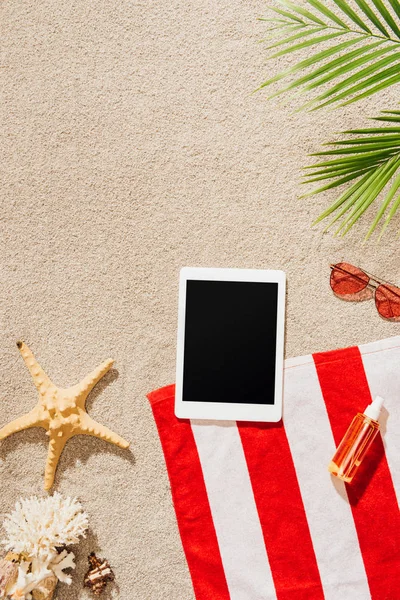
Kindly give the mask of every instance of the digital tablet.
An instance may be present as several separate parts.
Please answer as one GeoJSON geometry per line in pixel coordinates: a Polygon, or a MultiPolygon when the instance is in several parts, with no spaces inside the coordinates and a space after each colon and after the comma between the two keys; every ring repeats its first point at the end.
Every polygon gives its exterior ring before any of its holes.
{"type": "Polygon", "coordinates": [[[180,272],[175,415],[180,418],[257,421],[268,421],[275,422],[281,419],[282,409],[285,291],[286,278],[284,271],[270,270],[200,268],[184,267],[180,272]]]}

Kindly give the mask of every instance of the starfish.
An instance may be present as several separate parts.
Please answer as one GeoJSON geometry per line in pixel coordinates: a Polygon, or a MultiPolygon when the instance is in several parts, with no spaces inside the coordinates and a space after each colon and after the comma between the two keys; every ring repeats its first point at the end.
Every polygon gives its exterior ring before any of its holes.
{"type": "Polygon", "coordinates": [[[35,358],[28,346],[23,342],[18,341],[17,345],[36,386],[39,396],[37,405],[28,413],[18,418],[0,429],[0,441],[17,432],[34,427],[41,427],[46,429],[46,433],[49,437],[49,445],[47,461],[45,471],[45,482],[44,489],[49,490],[53,485],[56,471],[60,456],[68,440],[74,436],[82,434],[96,437],[114,444],[124,449],[129,448],[129,443],[106,427],[93,420],[86,412],[85,405],[88,394],[113,365],[113,359],[108,359],[79,383],[67,389],[58,388],[52,382],[35,358]]]}

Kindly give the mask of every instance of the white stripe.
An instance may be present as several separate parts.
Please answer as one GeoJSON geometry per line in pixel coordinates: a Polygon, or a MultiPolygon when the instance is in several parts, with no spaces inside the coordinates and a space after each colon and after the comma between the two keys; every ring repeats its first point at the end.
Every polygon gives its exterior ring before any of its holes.
{"type": "Polygon", "coordinates": [[[191,421],[192,428],[198,451],[206,486],[211,511],[215,527],[231,600],[276,600],[276,595],[248,470],[239,433],[235,423],[231,422],[223,422],[191,421]]]}
{"type": "Polygon", "coordinates": [[[373,398],[377,395],[381,395],[385,401],[379,420],[381,424],[381,431],[387,460],[398,500],[400,499],[400,471],[399,467],[400,443],[400,336],[394,338],[360,346],[360,350],[371,394],[373,398]]]}
{"type": "Polygon", "coordinates": [[[344,597],[353,600],[366,600],[370,598],[369,587],[358,541],[356,530],[344,483],[328,474],[327,466],[335,451],[335,444],[314,363],[310,355],[286,362],[284,385],[284,419],[286,431],[300,487],[326,600],[337,600],[344,597]]]}

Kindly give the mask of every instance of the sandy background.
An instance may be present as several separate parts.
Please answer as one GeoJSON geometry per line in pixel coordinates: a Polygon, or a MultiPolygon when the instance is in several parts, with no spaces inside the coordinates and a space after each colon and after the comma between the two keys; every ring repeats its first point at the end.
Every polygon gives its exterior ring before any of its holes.
{"type": "MultiPolygon", "coordinates": [[[[176,526],[164,461],[145,392],[174,381],[178,272],[182,265],[285,269],[288,279],[286,357],[398,335],[400,326],[380,320],[372,302],[357,305],[336,300],[328,287],[329,262],[345,259],[400,284],[396,234],[388,234],[381,244],[360,245],[370,217],[343,241],[310,226],[311,221],[334,195],[299,201],[299,168],[310,160],[306,157],[339,130],[363,125],[382,108],[396,108],[398,88],[346,109],[308,114],[292,114],[295,104],[266,100],[266,94],[250,92],[276,68],[265,61],[267,51],[259,44],[266,27],[256,19],[267,11],[261,0],[185,0],[53,1],[3,0],[1,7],[1,197],[1,347],[0,424],[26,412],[36,401],[36,392],[14,342],[24,338],[57,385],[71,386],[109,356],[116,360],[115,368],[89,397],[90,414],[132,442],[131,451],[121,451],[96,439],[80,437],[70,442],[59,465],[55,488],[64,494],[78,495],[89,513],[93,533],[79,548],[77,576],[71,589],[59,586],[58,598],[65,600],[89,597],[81,588],[87,553],[94,548],[110,560],[118,580],[108,597],[126,600],[192,600],[193,593],[176,526]]],[[[42,429],[14,435],[0,445],[0,514],[7,512],[21,495],[41,494],[47,443],[42,429]]]]}

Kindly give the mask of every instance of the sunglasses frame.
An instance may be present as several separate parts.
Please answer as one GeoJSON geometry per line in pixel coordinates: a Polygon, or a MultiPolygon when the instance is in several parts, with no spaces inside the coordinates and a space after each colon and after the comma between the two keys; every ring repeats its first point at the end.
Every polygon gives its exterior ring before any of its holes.
{"type": "MultiPolygon", "coordinates": [[[[376,277],[363,269],[354,266],[347,263],[351,266],[360,271],[368,277],[368,281],[367,283],[362,279],[356,275],[339,266],[341,263],[336,264],[330,264],[331,273],[331,277],[334,269],[350,276],[359,281],[366,284],[365,285],[364,289],[368,287],[372,288],[374,291],[374,296],[375,306],[379,315],[386,320],[391,320],[400,319],[400,317],[387,317],[381,314],[378,308],[376,300],[376,292],[379,287],[383,287],[389,292],[400,298],[400,293],[395,292],[386,286],[399,289],[395,285],[385,280],[376,277]]],[[[330,285],[333,292],[339,297],[348,295],[352,294],[338,294],[334,289],[330,280],[330,285]]]]}

